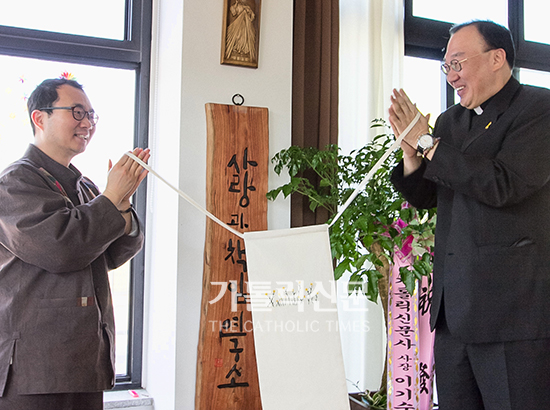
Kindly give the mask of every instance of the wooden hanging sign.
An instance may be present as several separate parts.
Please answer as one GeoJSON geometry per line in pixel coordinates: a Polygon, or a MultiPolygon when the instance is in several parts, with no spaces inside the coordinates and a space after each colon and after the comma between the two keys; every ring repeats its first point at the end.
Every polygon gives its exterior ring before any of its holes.
{"type": "MultiPolygon", "coordinates": [[[[199,410],[261,410],[261,406],[251,313],[249,300],[246,252],[243,239],[207,218],[205,244],[201,320],[198,350],[195,408],[199,410]]],[[[206,105],[207,129],[207,165],[206,204],[207,210],[239,232],[267,230],[267,198],[269,149],[268,108],[216,104],[210,103],[206,105]]]]}

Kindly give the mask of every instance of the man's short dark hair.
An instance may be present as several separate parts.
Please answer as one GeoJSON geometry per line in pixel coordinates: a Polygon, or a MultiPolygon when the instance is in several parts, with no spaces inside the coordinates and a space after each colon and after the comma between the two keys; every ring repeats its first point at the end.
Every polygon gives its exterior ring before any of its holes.
{"type": "MultiPolygon", "coordinates": [[[[39,85],[35,89],[31,94],[27,102],[27,107],[33,133],[35,135],[35,127],[32,120],[32,111],[45,107],[51,107],[59,98],[57,90],[61,86],[66,84],[83,91],[83,86],[76,81],[63,78],[58,78],[56,79],[46,79],[39,85]]],[[[50,116],[53,110],[45,110],[50,116]]]]}
{"type": "Polygon", "coordinates": [[[511,32],[505,27],[489,20],[473,20],[469,22],[453,25],[450,30],[450,34],[451,36],[463,28],[471,25],[475,26],[482,37],[488,46],[488,50],[502,48],[505,52],[507,61],[511,69],[514,69],[515,59],[515,48],[511,32]]]}

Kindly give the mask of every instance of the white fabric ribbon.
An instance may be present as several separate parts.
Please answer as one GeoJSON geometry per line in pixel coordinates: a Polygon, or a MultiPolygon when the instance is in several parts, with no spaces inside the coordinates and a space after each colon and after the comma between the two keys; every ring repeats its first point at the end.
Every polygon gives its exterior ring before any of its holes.
{"type": "Polygon", "coordinates": [[[240,238],[244,238],[243,234],[234,229],[222,221],[214,215],[202,207],[195,201],[185,193],[174,186],[166,180],[148,165],[137,157],[131,152],[124,153],[139,164],[145,169],[165,183],[168,186],[197,209],[215,222],[240,238]]]}
{"type": "MultiPolygon", "coordinates": [[[[417,112],[416,116],[387,151],[383,155],[367,174],[360,184],[356,188],[342,207],[329,226],[330,227],[338,220],[347,208],[365,187],[372,177],[380,168],[392,152],[399,147],[402,141],[418,121],[420,117],[420,112],[417,112]]],[[[228,225],[211,213],[202,207],[189,196],[171,184],[155,171],[147,164],[134,155],[131,151],[124,153],[139,164],[145,169],[162,181],[202,213],[235,235],[241,238],[244,238],[243,233],[239,232],[228,225]]]]}
{"type": "Polygon", "coordinates": [[[420,112],[417,112],[416,116],[391,146],[376,163],[367,174],[365,177],[353,192],[329,225],[331,228],[337,220],[341,217],[344,212],[357,196],[366,186],[372,177],[380,168],[392,152],[399,147],[401,143],[404,138],[410,131],[418,121],[420,117],[420,112]]]}

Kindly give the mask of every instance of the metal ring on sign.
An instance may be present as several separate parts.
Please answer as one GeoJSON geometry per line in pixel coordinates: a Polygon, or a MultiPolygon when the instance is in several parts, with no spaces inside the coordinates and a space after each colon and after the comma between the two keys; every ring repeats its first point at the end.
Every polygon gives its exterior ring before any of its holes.
{"type": "Polygon", "coordinates": [[[234,104],[239,106],[244,104],[244,97],[240,94],[235,94],[232,98],[233,105],[234,104]],[[240,98],[240,101],[238,101],[236,100],[240,98]]]}

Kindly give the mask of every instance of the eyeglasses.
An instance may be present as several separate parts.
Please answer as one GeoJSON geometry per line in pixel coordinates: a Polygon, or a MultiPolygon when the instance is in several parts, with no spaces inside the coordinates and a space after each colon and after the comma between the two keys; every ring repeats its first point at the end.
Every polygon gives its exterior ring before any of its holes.
{"type": "Polygon", "coordinates": [[[494,49],[490,49],[478,54],[471,57],[460,60],[456,59],[452,60],[448,63],[443,62],[441,65],[441,69],[444,74],[447,75],[450,73],[451,69],[455,71],[456,72],[460,72],[462,69],[462,63],[468,60],[493,50],[494,49]]]}
{"type": "Polygon", "coordinates": [[[86,116],[93,127],[97,124],[99,117],[93,110],[87,111],[81,106],[77,105],[72,107],[47,107],[39,109],[40,111],[45,110],[54,110],[58,109],[71,110],[74,119],[78,121],[82,121],[86,116]]]}

